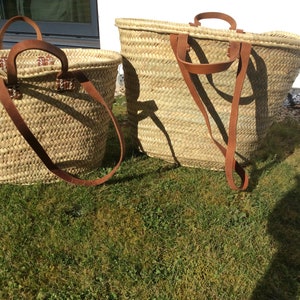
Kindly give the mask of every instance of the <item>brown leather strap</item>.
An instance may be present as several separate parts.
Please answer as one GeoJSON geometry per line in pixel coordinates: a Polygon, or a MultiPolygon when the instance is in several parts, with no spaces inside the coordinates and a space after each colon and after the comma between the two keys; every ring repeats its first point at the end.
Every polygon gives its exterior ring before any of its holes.
{"type": "MultiPolygon", "coordinates": [[[[187,49],[189,49],[188,39],[188,35],[184,34],[171,34],[170,39],[171,45],[184,79],[195,102],[203,115],[211,138],[215,144],[219,149],[225,158],[225,170],[228,183],[231,188],[235,190],[245,190],[248,185],[248,177],[242,167],[234,158],[236,147],[236,131],[238,116],[238,108],[243,84],[245,77],[251,50],[251,45],[247,43],[241,43],[239,49],[239,65],[237,73],[235,89],[233,97],[228,136],[228,144],[227,148],[221,145],[213,136],[208,114],[201,98],[195,86],[190,77],[190,73],[199,74],[209,74],[213,71],[218,72],[226,69],[226,64],[221,62],[222,63],[213,64],[213,68],[208,64],[195,64],[193,68],[190,67],[191,63],[186,62],[187,49]],[[241,180],[241,185],[237,186],[234,181],[233,174],[234,170],[238,174],[241,180]]],[[[231,65],[234,60],[230,59],[227,63],[231,65]]]]}
{"type": "MultiPolygon", "coordinates": [[[[86,180],[78,178],[68,173],[61,169],[55,164],[53,162],[29,128],[16,107],[9,94],[5,82],[1,77],[0,82],[0,100],[10,117],[21,134],[43,162],[48,169],[57,176],[66,181],[73,184],[87,186],[95,186],[104,183],[112,177],[119,167],[123,159],[125,151],[125,142],[119,125],[113,113],[104,100],[101,95],[94,86],[84,74],[82,71],[78,70],[77,71],[65,72],[69,76],[76,78],[84,89],[92,98],[103,106],[109,115],[112,121],[117,134],[120,145],[120,157],[118,162],[110,172],[104,176],[100,178],[92,180],[86,180]]],[[[58,48],[45,42],[33,40],[33,41],[27,41],[21,42],[12,48],[11,53],[13,54],[8,59],[15,61],[15,57],[19,52],[19,50],[25,51],[26,45],[31,45],[28,49],[38,49],[46,51],[53,54],[58,54],[60,61],[67,61],[64,52],[58,48]],[[51,52],[55,48],[55,53],[51,52]]],[[[65,73],[61,72],[60,76],[65,73]]]]}
{"type": "Polygon", "coordinates": [[[15,22],[19,21],[23,21],[27,23],[32,26],[36,33],[37,37],[38,40],[42,40],[42,34],[39,27],[36,22],[35,22],[31,19],[25,16],[20,16],[22,15],[13,17],[6,21],[6,23],[1,27],[0,32],[0,49],[4,48],[3,47],[3,40],[5,33],[10,25],[15,22]]]}
{"type": "Polygon", "coordinates": [[[248,187],[249,181],[248,177],[243,169],[234,158],[236,149],[237,130],[238,114],[240,99],[243,87],[243,85],[246,75],[252,47],[250,43],[241,43],[241,54],[240,58],[237,72],[235,88],[233,97],[232,102],[232,107],[230,117],[228,135],[228,145],[226,154],[225,167],[226,176],[229,184],[232,189],[237,189],[244,190],[248,187]],[[241,179],[241,183],[240,188],[236,186],[234,181],[233,172],[234,170],[238,173],[241,179]]]}

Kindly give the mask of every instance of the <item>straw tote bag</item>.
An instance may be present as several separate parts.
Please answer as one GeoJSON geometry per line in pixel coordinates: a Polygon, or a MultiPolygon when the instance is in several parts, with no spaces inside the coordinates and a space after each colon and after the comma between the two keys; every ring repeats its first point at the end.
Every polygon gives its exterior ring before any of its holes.
{"type": "MultiPolygon", "coordinates": [[[[33,25],[37,33],[37,40],[25,40],[18,43],[9,50],[0,50],[2,68],[0,82],[0,100],[2,104],[0,108],[0,183],[7,183],[30,184],[37,182],[50,182],[55,181],[59,178],[74,184],[92,186],[100,184],[111,178],[120,165],[124,154],[124,140],[116,119],[111,110],[114,97],[117,69],[121,61],[120,54],[110,51],[94,49],[66,49],[62,50],[41,40],[41,33],[33,21],[25,17],[16,16],[9,23],[21,20],[33,25]],[[101,165],[105,151],[110,119],[112,121],[120,143],[120,159],[113,169],[107,174],[100,178],[88,180],[81,179],[77,176],[95,169],[101,165]]],[[[5,31],[8,26],[4,26],[0,33],[1,42],[5,31]]]]}
{"type": "Polygon", "coordinates": [[[247,33],[237,29],[235,19],[225,14],[214,11],[197,15],[193,23],[185,24],[139,19],[116,18],[116,25],[119,29],[129,118],[133,135],[140,150],[150,156],[160,158],[170,162],[192,167],[201,167],[216,170],[225,170],[228,183],[231,188],[245,190],[248,185],[248,178],[243,166],[249,162],[252,154],[266,134],[269,127],[276,119],[278,111],[299,73],[300,65],[300,36],[283,32],[273,32],[262,34],[247,33]],[[230,30],[211,29],[201,26],[200,20],[212,18],[220,19],[230,24],[230,30]],[[239,175],[241,182],[235,183],[235,172],[239,175]]]}

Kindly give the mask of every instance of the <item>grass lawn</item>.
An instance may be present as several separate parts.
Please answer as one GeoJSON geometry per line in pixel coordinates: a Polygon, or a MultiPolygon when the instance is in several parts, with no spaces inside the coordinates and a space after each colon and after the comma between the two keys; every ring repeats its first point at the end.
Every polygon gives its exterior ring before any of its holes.
{"type": "MultiPolygon", "coordinates": [[[[132,147],[127,126],[123,125],[127,143],[127,156],[118,172],[108,183],[98,187],[77,187],[61,182],[47,185],[39,184],[28,186],[0,185],[0,299],[101,299],[105,300],[128,299],[144,300],[243,299],[293,300],[300,299],[300,146],[299,123],[290,121],[275,126],[248,168],[251,178],[250,189],[245,192],[232,192],[227,185],[224,173],[174,166],[163,161],[136,154],[132,147]]],[[[110,168],[118,158],[115,135],[111,134],[108,145],[109,151],[103,168],[93,175],[101,173],[110,168]]],[[[123,98],[118,98],[113,109],[121,121],[126,121],[123,98]]]]}

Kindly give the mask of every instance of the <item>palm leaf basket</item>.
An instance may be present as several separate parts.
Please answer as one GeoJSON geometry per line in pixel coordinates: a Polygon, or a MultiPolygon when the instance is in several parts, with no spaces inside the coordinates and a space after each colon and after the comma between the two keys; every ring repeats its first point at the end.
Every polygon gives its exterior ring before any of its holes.
{"type": "MultiPolygon", "coordinates": [[[[224,170],[224,157],[211,141],[202,115],[196,105],[184,81],[170,44],[170,34],[188,34],[192,44],[189,54],[192,63],[213,63],[226,60],[229,41],[247,42],[252,44],[251,54],[240,100],[237,129],[236,160],[241,163],[247,163],[253,153],[266,134],[270,125],[274,122],[281,106],[299,73],[300,65],[300,36],[283,32],[271,32],[262,34],[246,33],[239,33],[234,30],[221,30],[170,22],[140,19],[117,18],[116,23],[120,36],[129,119],[135,141],[140,150],[150,156],[160,158],[170,162],[192,167],[200,167],[217,170],[224,170]]],[[[213,135],[220,143],[226,145],[229,120],[238,64],[237,60],[227,71],[214,74],[200,75],[193,75],[193,80],[209,114],[213,135]]]]}
{"type": "MultiPolygon", "coordinates": [[[[108,129],[110,119],[103,106],[92,99],[83,89],[78,82],[72,82],[73,89],[59,93],[56,80],[56,76],[61,69],[61,63],[56,57],[39,50],[28,50],[17,56],[17,67],[20,91],[23,99],[13,101],[27,124],[53,161],[62,169],[73,174],[77,174],[89,172],[100,166],[105,152],[108,129]]],[[[2,106],[0,106],[0,183],[8,183],[29,184],[37,182],[49,182],[56,181],[57,177],[50,173],[35,153],[20,134],[2,106]]],[[[112,107],[114,98],[117,70],[121,60],[120,54],[115,52],[95,49],[63,49],[69,61],[69,71],[82,70],[103,97],[108,105],[112,107]]],[[[5,61],[10,50],[0,50],[1,63],[2,67],[1,76],[6,78],[5,61]]],[[[62,81],[59,85],[70,84],[62,81]]]]}

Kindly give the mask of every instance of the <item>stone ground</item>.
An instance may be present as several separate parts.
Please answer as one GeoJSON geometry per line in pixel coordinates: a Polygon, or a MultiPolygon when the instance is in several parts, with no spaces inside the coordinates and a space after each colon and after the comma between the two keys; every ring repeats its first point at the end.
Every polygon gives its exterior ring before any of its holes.
{"type": "Polygon", "coordinates": [[[278,120],[281,121],[285,119],[286,118],[291,118],[296,120],[300,122],[300,88],[295,88],[290,91],[290,94],[285,101],[284,101],[278,116],[278,120]]]}
{"type": "Polygon", "coordinates": [[[289,108],[282,106],[281,111],[280,110],[278,121],[281,121],[287,118],[291,118],[297,120],[299,123],[300,121],[300,107],[298,108],[289,108]]]}

